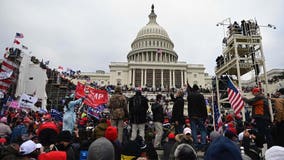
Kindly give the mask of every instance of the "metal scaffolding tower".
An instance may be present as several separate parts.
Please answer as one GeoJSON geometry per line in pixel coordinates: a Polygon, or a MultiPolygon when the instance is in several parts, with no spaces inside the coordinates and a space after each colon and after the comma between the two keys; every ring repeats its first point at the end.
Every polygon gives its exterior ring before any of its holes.
{"type": "MultiPolygon", "coordinates": [[[[220,82],[225,75],[232,77],[237,87],[242,91],[241,76],[242,76],[250,72],[254,72],[255,77],[255,86],[260,87],[265,95],[267,95],[268,87],[267,89],[268,81],[266,72],[265,61],[262,43],[262,37],[260,33],[260,27],[255,20],[241,21],[241,25],[236,22],[232,23],[230,19],[227,19],[222,22],[217,24],[217,26],[222,25],[224,29],[223,50],[221,55],[217,57],[216,61],[217,65],[215,69],[216,79],[216,87],[218,106],[222,106],[226,103],[229,103],[227,93],[227,87],[219,86],[220,82]],[[264,75],[264,79],[260,79],[259,75],[262,71],[264,75]],[[225,32],[225,26],[229,26],[226,29],[227,31],[225,32]]],[[[269,27],[275,29],[275,27],[271,25],[265,27],[269,27]]],[[[244,114],[244,108],[243,110],[243,116],[244,114]]]]}

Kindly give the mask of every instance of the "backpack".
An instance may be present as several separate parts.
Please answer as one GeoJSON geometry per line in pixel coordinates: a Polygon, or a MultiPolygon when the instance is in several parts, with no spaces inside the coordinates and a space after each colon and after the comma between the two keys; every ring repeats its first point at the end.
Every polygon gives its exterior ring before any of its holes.
{"type": "Polygon", "coordinates": [[[133,105],[133,109],[132,110],[134,114],[139,114],[144,112],[144,110],[142,104],[142,96],[134,96],[132,100],[133,105]]]}
{"type": "Polygon", "coordinates": [[[113,109],[112,113],[113,119],[123,119],[125,117],[125,113],[123,108],[117,108],[113,109]]]}

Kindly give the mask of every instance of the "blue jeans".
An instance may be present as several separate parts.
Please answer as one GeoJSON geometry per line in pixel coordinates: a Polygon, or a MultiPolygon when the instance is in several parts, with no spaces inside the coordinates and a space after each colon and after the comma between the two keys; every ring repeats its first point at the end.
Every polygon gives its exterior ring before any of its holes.
{"type": "Polygon", "coordinates": [[[200,131],[201,135],[201,144],[204,145],[206,144],[206,135],[207,137],[206,129],[204,125],[204,121],[203,118],[198,118],[196,119],[192,118],[190,122],[192,133],[193,141],[195,146],[198,146],[197,131],[200,131]]]}

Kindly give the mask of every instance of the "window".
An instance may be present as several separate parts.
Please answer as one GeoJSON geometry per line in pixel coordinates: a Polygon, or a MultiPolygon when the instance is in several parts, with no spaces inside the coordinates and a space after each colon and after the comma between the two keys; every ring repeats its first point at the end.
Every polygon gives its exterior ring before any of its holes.
{"type": "Polygon", "coordinates": [[[121,72],[117,72],[117,75],[120,76],[121,74],[121,72]]]}
{"type": "Polygon", "coordinates": [[[194,74],[194,78],[197,78],[197,74],[194,74]]]}

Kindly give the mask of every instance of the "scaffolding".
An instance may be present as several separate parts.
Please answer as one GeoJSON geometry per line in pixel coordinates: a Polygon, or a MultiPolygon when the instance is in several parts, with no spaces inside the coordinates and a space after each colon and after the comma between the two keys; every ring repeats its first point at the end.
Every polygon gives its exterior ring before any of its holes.
{"type": "MultiPolygon", "coordinates": [[[[237,22],[231,23],[230,18],[225,20],[230,22],[226,24],[223,22],[216,25],[224,25],[228,26],[226,33],[224,30],[224,38],[222,42],[223,46],[223,50],[221,55],[217,57],[216,62],[215,75],[217,99],[219,108],[225,104],[229,104],[227,92],[227,87],[221,86],[222,80],[226,81],[224,77],[228,76],[233,78],[236,86],[242,91],[241,77],[249,72],[253,72],[255,76],[255,86],[260,87],[265,95],[267,95],[268,87],[267,89],[268,81],[266,71],[264,53],[263,55],[262,37],[260,33],[260,28],[255,20],[241,21],[241,26],[237,22]],[[263,79],[258,78],[261,71],[263,71],[264,77],[263,79]]],[[[243,116],[244,114],[244,108],[243,110],[243,116]]]]}

